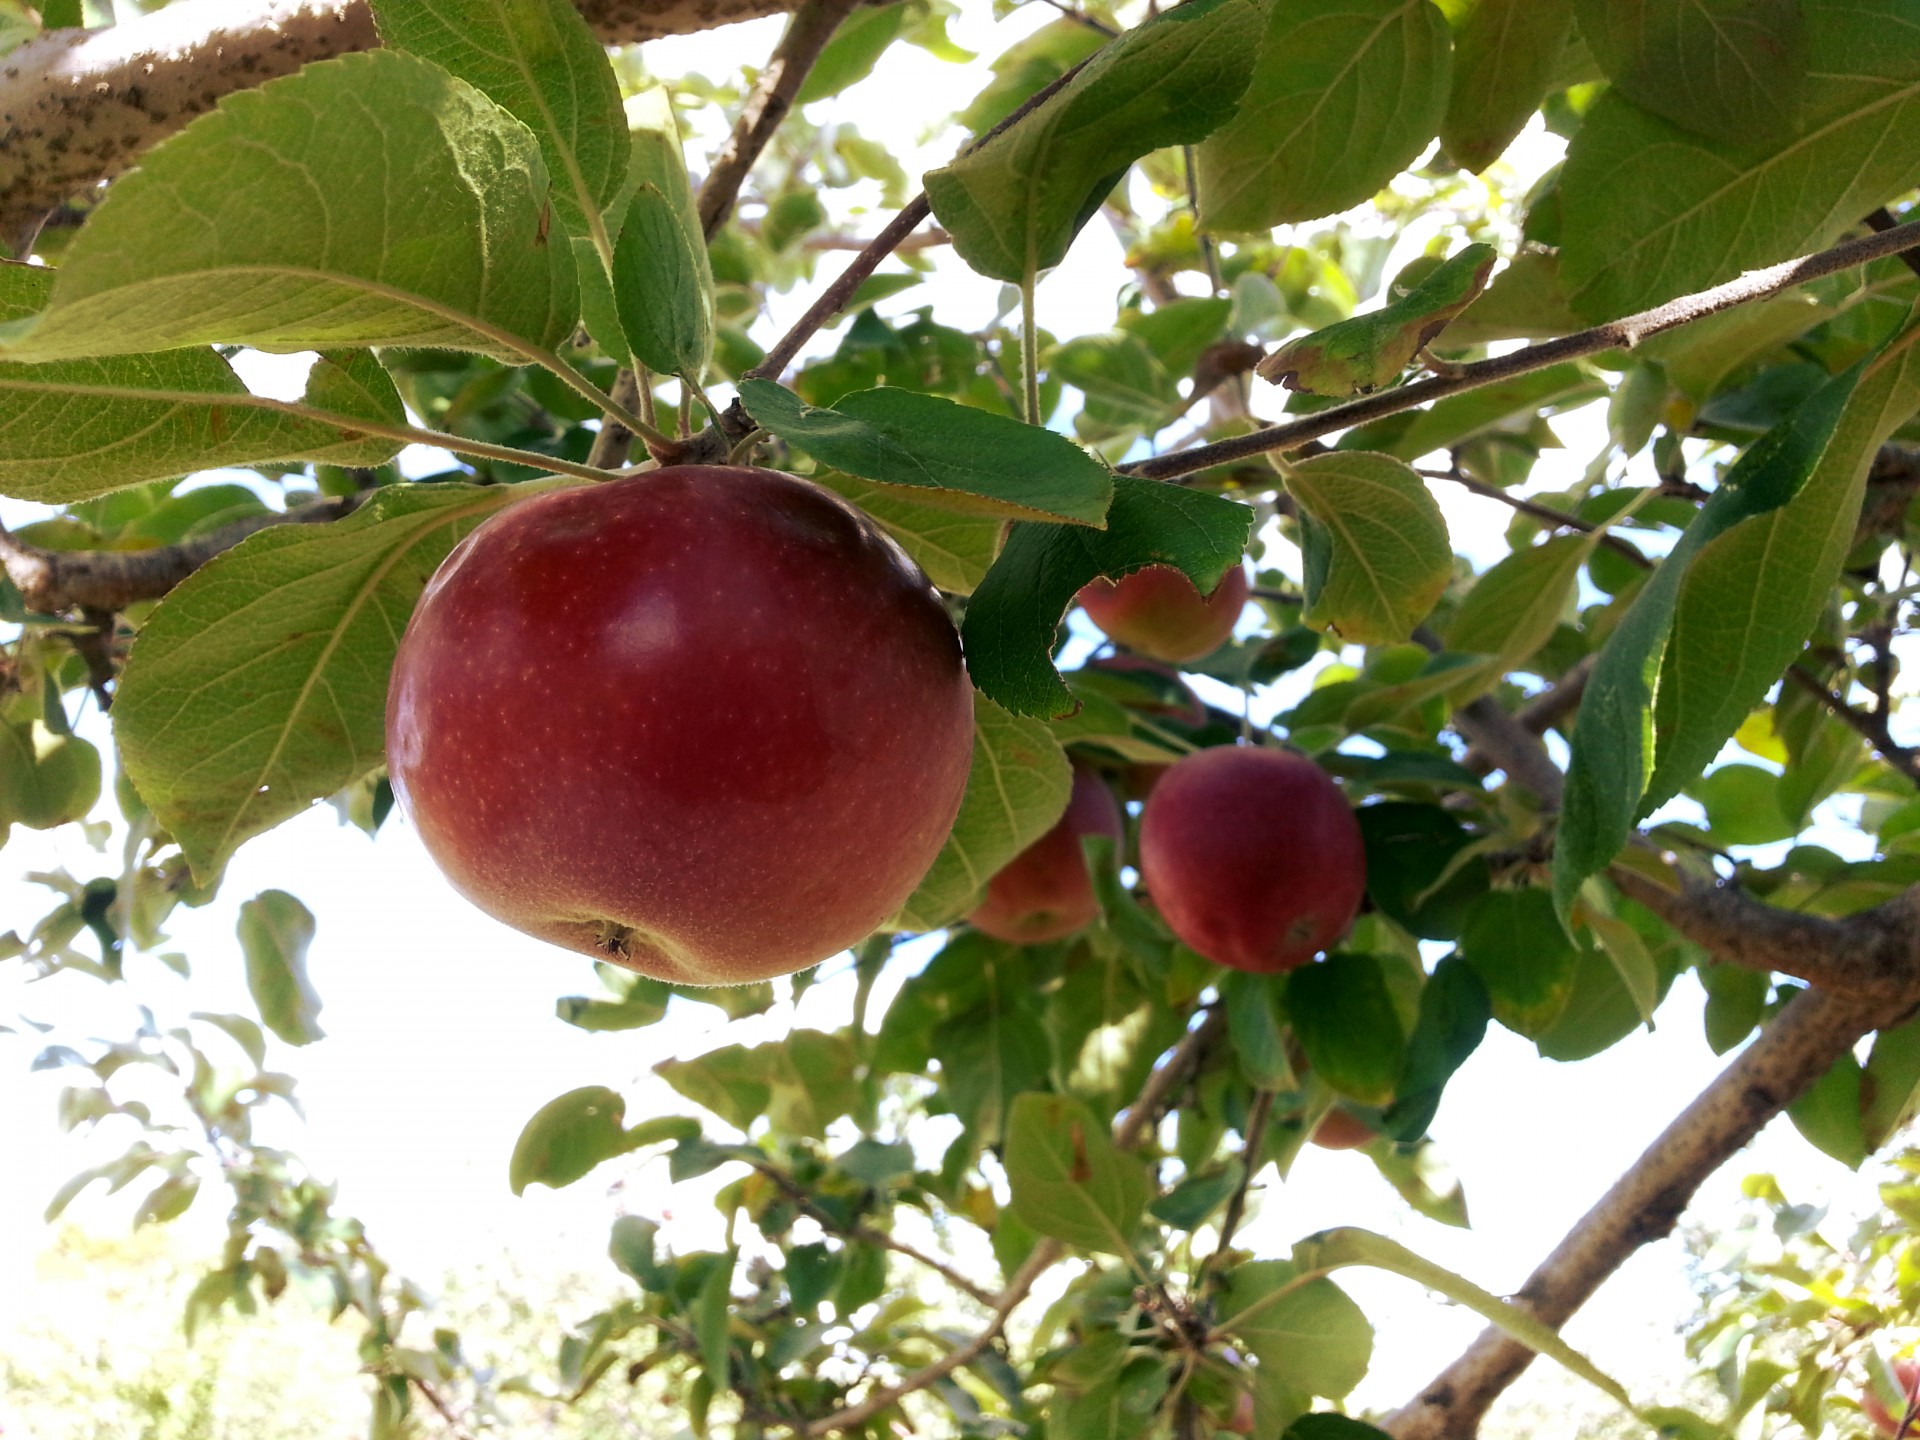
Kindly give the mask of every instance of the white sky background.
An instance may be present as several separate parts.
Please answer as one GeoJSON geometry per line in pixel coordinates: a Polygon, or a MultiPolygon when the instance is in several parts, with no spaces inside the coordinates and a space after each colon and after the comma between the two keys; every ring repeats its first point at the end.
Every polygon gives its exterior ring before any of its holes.
{"type": "MultiPolygon", "coordinates": [[[[507,1157],[524,1120],[549,1098],[579,1085],[607,1084],[627,1095],[630,1119],[687,1105],[648,1072],[660,1059],[773,1037],[795,1022],[831,1028],[849,1019],[853,985],[839,961],[801,1003],[727,1030],[710,1006],[678,1006],[670,1023],[627,1034],[587,1035],[553,1017],[556,996],[599,993],[589,962],[517,934],[482,916],[449,889],[397,813],[372,841],[321,806],[242,849],[215,906],[176,913],[169,932],[196,967],[190,986],[145,959],[132,962],[140,996],[158,1001],[164,1024],[194,1009],[250,1011],[232,928],[237,904],[268,886],[297,893],[319,919],[310,964],[329,1038],[296,1054],[276,1042],[268,1063],[296,1074],[309,1122],[267,1132],[341,1185],[340,1209],[359,1215],[396,1269],[431,1285],[448,1272],[510,1258],[521,1272],[564,1265],[617,1279],[603,1256],[609,1222],[622,1210],[662,1219],[680,1249],[717,1244],[719,1218],[706,1202],[716,1178],[671,1190],[661,1163],[612,1164],[565,1191],[508,1192],[507,1157]]],[[[1295,1239],[1335,1223],[1375,1227],[1497,1292],[1510,1291],[1687,1100],[1722,1068],[1700,1033],[1701,990],[1689,975],[1678,983],[1651,1033],[1641,1032],[1587,1063],[1556,1065],[1498,1026],[1449,1087],[1433,1135],[1464,1181],[1476,1228],[1456,1232],[1411,1215],[1362,1156],[1308,1150],[1285,1187],[1269,1188],[1241,1238],[1264,1254],[1283,1254],[1295,1239]]],[[[62,1074],[25,1074],[35,1041],[0,1034],[0,1338],[51,1302],[34,1280],[45,1201],[65,1177],[122,1149],[131,1130],[63,1137],[52,1119],[62,1074]]],[[[914,146],[986,83],[986,60],[1055,13],[1037,4],[995,25],[983,4],[970,3],[951,34],[984,60],[960,67],[896,45],[875,76],[819,107],[894,145],[911,175],[951,154],[952,132],[914,146]]],[[[1649,1246],[1573,1323],[1569,1338],[1626,1378],[1686,1373],[1672,1327],[1692,1309],[1677,1244],[1649,1246]]],[[[1395,1405],[1459,1351],[1481,1324],[1397,1279],[1349,1272],[1342,1277],[1379,1330],[1374,1373],[1354,1399],[1362,1405],[1395,1405]]],[[[1112,231],[1096,220],[1037,294],[1041,325],[1061,335],[1105,329],[1126,274],[1112,231]]],[[[1782,1121],[1708,1185],[1694,1215],[1725,1218],[1742,1174],[1778,1167],[1799,1199],[1821,1187],[1858,1204],[1869,1188],[1805,1144],[1782,1121]]],[[[82,878],[118,869],[118,853],[94,854],[75,838],[16,830],[0,857],[0,928],[28,928],[52,900],[23,876],[62,864],[82,878]]],[[[645,46],[648,69],[661,77],[696,70],[715,80],[770,51],[783,22],[768,20],[645,46]]],[[[890,315],[933,303],[937,319],[962,327],[982,326],[998,311],[1000,290],[938,251],[936,278],[881,306],[890,315]]],[[[15,967],[0,966],[0,1011],[77,1024],[102,1012],[102,986],[66,976],[26,991],[15,967]]],[[[1504,551],[1507,508],[1438,484],[1457,550],[1483,565],[1504,551]]],[[[1605,440],[1604,416],[1595,409],[1559,427],[1570,448],[1541,467],[1539,489],[1568,484],[1605,440]]],[[[107,1234],[124,1230],[142,1185],[119,1197],[83,1196],[69,1215],[107,1234]]],[[[178,1226],[189,1247],[213,1255],[225,1205],[208,1196],[178,1226]]],[[[1536,133],[1515,156],[1529,177],[1556,158],[1558,141],[1536,133]]],[[[1263,715],[1295,704],[1307,680],[1296,674],[1259,698],[1263,715]]],[[[815,293],[809,287],[774,299],[776,333],[815,293]]],[[[1829,825],[1816,838],[1857,855],[1861,840],[1829,825]]],[[[259,368],[272,391],[287,386],[285,361],[259,368]]],[[[104,723],[89,708],[82,731],[104,742],[104,723]]],[[[870,234],[878,218],[848,216],[848,231],[870,234]]],[[[1269,416],[1280,408],[1270,389],[1254,405],[1269,416]]],[[[844,261],[825,255],[816,285],[844,261]]],[[[103,1035],[132,1029],[129,1009],[103,1035]]]]}

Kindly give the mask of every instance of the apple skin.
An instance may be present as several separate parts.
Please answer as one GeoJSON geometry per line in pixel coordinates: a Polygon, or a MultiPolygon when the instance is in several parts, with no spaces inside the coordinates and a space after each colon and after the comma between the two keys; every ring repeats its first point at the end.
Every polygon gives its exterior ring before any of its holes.
{"type": "Polygon", "coordinates": [[[1331,1150],[1349,1150],[1363,1147],[1376,1138],[1379,1133],[1365,1122],[1344,1109],[1334,1108],[1323,1117],[1310,1137],[1310,1142],[1318,1147],[1331,1150]]]}
{"type": "Polygon", "coordinates": [[[941,848],[959,807],[972,757],[972,696],[955,630],[930,583],[896,546],[848,504],[811,483],[772,470],[685,465],[526,499],[486,522],[456,547],[432,578],[399,646],[386,712],[389,768],[398,799],[451,883],[488,914],[541,939],[672,982],[705,985],[744,983],[805,968],[854,944],[900,908],[941,848]]]}
{"type": "Polygon", "coordinates": [[[1119,843],[1124,835],[1122,811],[1111,789],[1093,772],[1076,767],[1068,807],[1054,826],[989,880],[985,902],[967,918],[976,928],[993,937],[1021,945],[1063,938],[1088,924],[1098,914],[1098,901],[1080,842],[1083,836],[1104,835],[1119,843]]]}
{"type": "MultiPolygon", "coordinates": [[[[1897,1435],[1903,1415],[1892,1413],[1877,1393],[1870,1387],[1863,1392],[1861,1403],[1862,1411],[1875,1427],[1889,1437],[1897,1435]]],[[[1896,1359],[1891,1366],[1900,1391],[1911,1398],[1920,1386],[1920,1359],[1896,1359]]]]}
{"type": "Polygon", "coordinates": [[[1361,904],[1365,888],[1365,859],[1360,829],[1342,793],[1324,771],[1302,756],[1271,748],[1220,745],[1182,758],[1157,781],[1144,807],[1140,836],[1141,872],[1148,894],[1175,935],[1208,960],[1252,973],[1278,973],[1302,966],[1344,934],[1361,904]]]}
{"type": "Polygon", "coordinates": [[[1114,581],[1099,577],[1080,590],[1076,598],[1094,624],[1112,640],[1152,659],[1177,663],[1197,659],[1214,651],[1229,637],[1250,595],[1250,583],[1243,564],[1230,569],[1211,593],[1204,598],[1184,573],[1170,566],[1152,565],[1114,581]]]}

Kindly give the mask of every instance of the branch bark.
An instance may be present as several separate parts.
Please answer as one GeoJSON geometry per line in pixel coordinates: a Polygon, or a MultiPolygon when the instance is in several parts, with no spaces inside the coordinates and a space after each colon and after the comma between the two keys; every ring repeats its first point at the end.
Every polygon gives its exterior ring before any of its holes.
{"type": "MultiPolygon", "coordinates": [[[[1616,1269],[1640,1247],[1669,1233],[1697,1189],[1713,1172],[1799,1096],[1863,1035],[1897,1017],[1899,1007],[1808,990],[1796,997],[1743,1053],[1690,1104],[1538,1267],[1513,1299],[1555,1329],[1564,1324],[1616,1269]]],[[[1395,1440],[1469,1440],[1496,1399],[1532,1362],[1533,1352],[1491,1328],[1385,1425],[1395,1440]]],[[[1910,944],[1920,941],[1910,928],[1910,944]]]]}
{"type": "Polygon", "coordinates": [[[745,178],[793,104],[812,67],[846,16],[856,7],[860,0],[803,0],[744,106],[729,138],[703,182],[697,200],[697,210],[706,238],[711,241],[730,216],[745,178]]]}
{"type": "MultiPolygon", "coordinates": [[[[177,0],[166,9],[99,31],[59,30],[27,43],[0,60],[0,239],[20,255],[44,216],[79,191],[127,170],[146,150],[228,95],[290,73],[310,62],[378,45],[367,0],[177,0]]],[[[792,9],[792,0],[575,0],[581,12],[605,43],[627,43],[704,29],[792,9]]]]}
{"type": "Polygon", "coordinates": [[[137,551],[55,551],[24,543],[0,526],[0,568],[20,592],[28,609],[43,614],[57,614],[77,609],[105,613],[120,611],[133,602],[160,598],[208,561],[253,534],[278,525],[324,523],[342,518],[360,504],[362,496],[351,496],[237,521],[197,538],[172,545],[137,551]]]}
{"type": "Polygon", "coordinates": [[[1454,374],[1419,380],[1224,441],[1180,452],[1152,457],[1120,468],[1126,473],[1157,479],[1173,479],[1219,465],[1304,445],[1310,441],[1443,398],[1563,362],[1618,349],[1630,349],[1653,336],[1734,307],[1782,293],[1796,285],[1920,246],[1920,222],[1910,222],[1741,276],[1722,285],[1564,337],[1539,342],[1511,353],[1461,366],[1454,374]]]}

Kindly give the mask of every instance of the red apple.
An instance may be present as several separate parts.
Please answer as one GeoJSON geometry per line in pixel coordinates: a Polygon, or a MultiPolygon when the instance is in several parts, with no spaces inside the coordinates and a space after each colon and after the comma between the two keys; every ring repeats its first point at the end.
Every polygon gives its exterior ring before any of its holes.
{"type": "Polygon", "coordinates": [[[1088,924],[1098,913],[1098,902],[1081,844],[1082,836],[1104,835],[1120,843],[1124,832],[1121,810],[1111,790],[1092,772],[1076,768],[1069,803],[1059,822],[990,879],[985,900],[967,919],[989,936],[1019,944],[1037,943],[1066,936],[1088,924]]]}
{"type": "MultiPolygon", "coordinates": [[[[1862,1411],[1879,1430],[1889,1436],[1897,1436],[1904,1413],[1904,1408],[1899,1412],[1891,1411],[1870,1382],[1863,1392],[1861,1402],[1862,1411]]],[[[1899,1390],[1909,1405],[1920,1388],[1920,1359],[1896,1359],[1891,1366],[1899,1390]]]]}
{"type": "Polygon", "coordinates": [[[1324,1116],[1310,1137],[1310,1142],[1319,1147],[1334,1150],[1349,1150],[1365,1146],[1378,1136],[1378,1132],[1365,1122],[1344,1109],[1335,1108],[1324,1116]]]}
{"type": "Polygon", "coordinates": [[[1365,889],[1364,849],[1358,824],[1338,787],[1317,765],[1298,755],[1272,748],[1221,745],[1182,758],[1157,782],[1144,807],[1141,829],[1141,872],[1148,894],[1174,933],[1191,948],[1216,963],[1255,973],[1278,973],[1304,965],[1343,934],[1359,908],[1365,889]]]}
{"type": "Polygon", "coordinates": [[[398,649],[387,709],[388,758],[396,795],[452,884],[494,917],[538,937],[675,983],[734,984],[794,971],[847,948],[898,910],[937,854],[954,820],[972,759],[972,697],[954,628],[928,580],[858,511],[811,483],[770,470],[685,465],[515,503],[457,545],[430,582],[398,649]]]}
{"type": "Polygon", "coordinates": [[[1116,642],[1151,658],[1172,662],[1195,660],[1214,651],[1229,637],[1249,597],[1250,583],[1243,565],[1230,569],[1211,593],[1204,598],[1184,573],[1170,566],[1154,565],[1131,573],[1118,581],[1098,578],[1080,590],[1076,600],[1100,630],[1116,642]]]}

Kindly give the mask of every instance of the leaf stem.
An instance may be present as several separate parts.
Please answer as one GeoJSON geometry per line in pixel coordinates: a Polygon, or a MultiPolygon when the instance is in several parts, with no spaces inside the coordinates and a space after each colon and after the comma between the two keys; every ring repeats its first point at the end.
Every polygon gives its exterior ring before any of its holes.
{"type": "Polygon", "coordinates": [[[1041,425],[1038,372],[1035,291],[1036,283],[1033,271],[1029,268],[1023,277],[1021,288],[1022,317],[1021,338],[1021,361],[1025,420],[1030,425],[1041,425]]]}
{"type": "Polygon", "coordinates": [[[1420,380],[1213,444],[1148,458],[1120,467],[1123,473],[1170,481],[1215,466],[1304,445],[1310,441],[1443,398],[1571,360],[1619,349],[1631,350],[1647,338],[1737,306],[1783,293],[1794,286],[1920,246],[1920,220],[1850,240],[1828,249],[1747,273],[1727,283],[1574,334],[1536,343],[1510,353],[1461,366],[1456,374],[1420,380]]]}
{"type": "Polygon", "coordinates": [[[524,352],[601,410],[605,416],[617,421],[650,446],[667,446],[672,443],[667,436],[595,385],[577,369],[553,352],[529,346],[524,352]]]}

